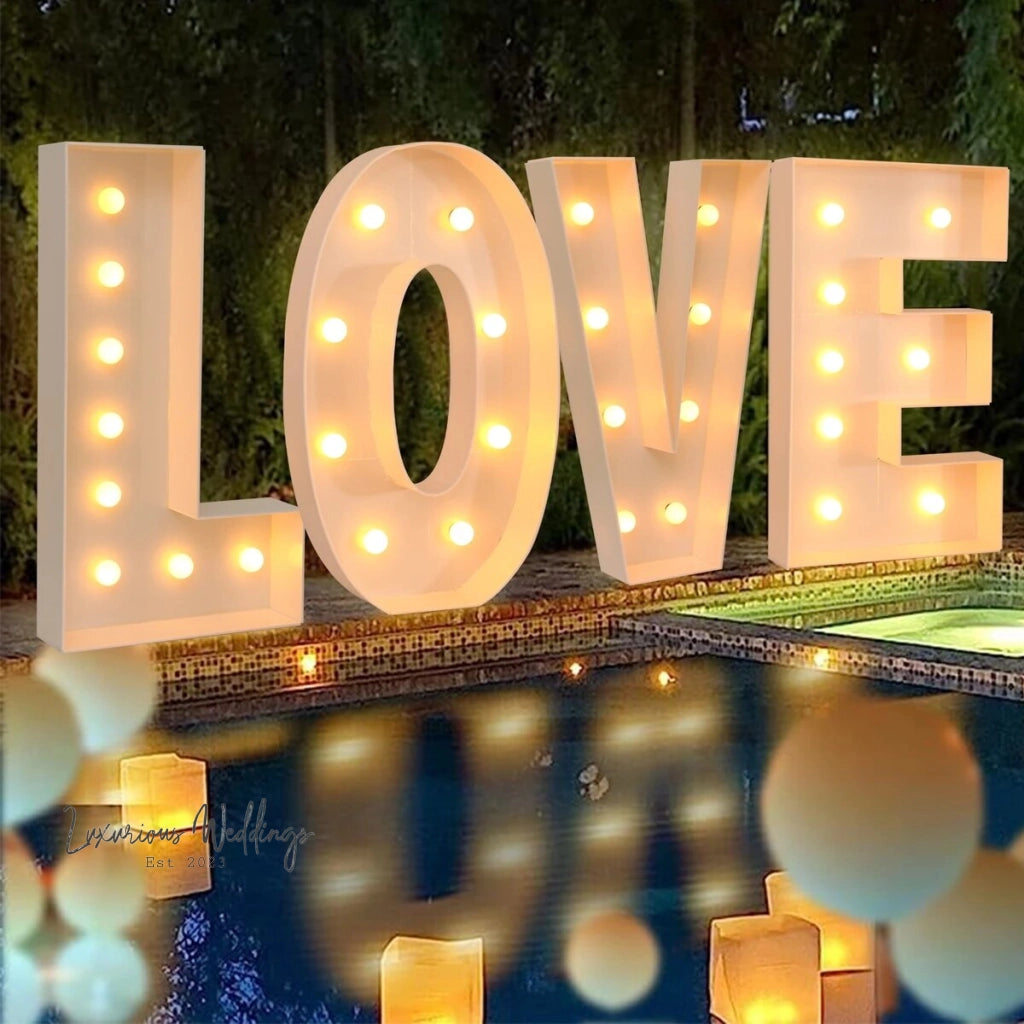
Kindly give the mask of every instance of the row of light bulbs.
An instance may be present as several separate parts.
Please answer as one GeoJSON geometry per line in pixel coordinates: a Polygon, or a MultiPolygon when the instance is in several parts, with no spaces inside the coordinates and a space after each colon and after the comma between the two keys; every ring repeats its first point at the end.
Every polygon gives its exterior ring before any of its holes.
{"type": "MultiPolygon", "coordinates": [[[[192,576],[195,566],[194,560],[188,553],[179,551],[170,555],[165,562],[166,572],[175,579],[183,580],[192,576]]],[[[100,584],[107,587],[113,586],[121,580],[122,572],[120,564],[112,559],[105,559],[96,564],[93,571],[94,578],[100,584]]],[[[250,546],[240,550],[237,557],[237,564],[244,572],[255,573],[262,569],[265,561],[263,552],[259,548],[250,546]]],[[[116,486],[108,482],[99,486],[116,486]]]]}

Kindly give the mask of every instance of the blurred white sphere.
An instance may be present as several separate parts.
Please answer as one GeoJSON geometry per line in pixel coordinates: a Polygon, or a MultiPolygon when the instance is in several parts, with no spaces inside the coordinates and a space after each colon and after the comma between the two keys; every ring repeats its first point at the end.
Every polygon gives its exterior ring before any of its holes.
{"type": "Polygon", "coordinates": [[[61,798],[75,777],[81,755],[79,727],[72,708],[62,694],[39,678],[23,675],[0,678],[0,703],[4,707],[3,825],[10,826],[28,820],[46,811],[61,798]]]}
{"type": "Polygon", "coordinates": [[[146,963],[135,946],[123,938],[111,935],[87,934],[74,940],[62,949],[55,963],[54,997],[57,1004],[70,1020],[82,1024],[115,1024],[134,1019],[134,1014],[145,998],[148,986],[146,963]]]}
{"type": "Polygon", "coordinates": [[[761,794],[762,825],[769,847],[778,864],[790,873],[795,884],[817,902],[852,917],[874,921],[892,920],[913,912],[948,889],[962,873],[978,845],[982,821],[982,789],[979,768],[960,734],[948,720],[915,700],[845,699],[801,720],[780,743],[772,757],[761,794]]]}
{"type": "Polygon", "coordinates": [[[157,698],[158,676],[147,647],[135,646],[98,651],[63,653],[48,647],[33,661],[33,673],[61,691],[76,710],[82,733],[84,751],[93,753],[109,749],[129,738],[148,721],[157,698]]]}
{"type": "Polygon", "coordinates": [[[34,961],[29,955],[18,949],[6,946],[2,950],[4,970],[4,979],[2,987],[2,998],[3,1020],[8,1024],[35,1024],[43,1009],[43,985],[41,976],[34,961]]]}
{"type": "Polygon", "coordinates": [[[591,1004],[607,1011],[621,1011],[644,998],[656,982],[660,967],[660,951],[657,941],[647,925],[628,913],[617,911],[599,914],[588,919],[573,929],[565,950],[565,968],[571,984],[580,997],[591,1004]]]}
{"type": "Polygon", "coordinates": [[[5,832],[3,836],[3,912],[4,942],[10,945],[22,944],[33,935],[41,922],[45,908],[45,894],[40,875],[29,848],[15,832],[5,832]]]}
{"type": "Polygon", "coordinates": [[[1024,866],[1002,851],[980,850],[955,886],[918,912],[891,925],[891,941],[894,963],[902,980],[918,999],[941,1014],[963,1020],[1006,1019],[1011,1011],[1024,1008],[1024,866]]]}
{"type": "Polygon", "coordinates": [[[53,884],[53,896],[57,909],[68,924],[81,931],[101,933],[115,933],[131,926],[142,914],[145,904],[145,884],[141,859],[119,843],[93,846],[65,855],[56,868],[53,884]]]}

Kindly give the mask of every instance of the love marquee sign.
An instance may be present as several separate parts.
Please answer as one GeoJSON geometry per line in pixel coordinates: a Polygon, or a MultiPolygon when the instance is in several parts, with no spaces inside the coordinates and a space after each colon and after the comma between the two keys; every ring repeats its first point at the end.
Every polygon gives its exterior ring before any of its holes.
{"type": "Polygon", "coordinates": [[[299,508],[268,498],[201,503],[199,489],[204,152],[194,147],[61,143],[40,147],[38,634],[55,648],[80,650],[297,624],[303,617],[303,531],[338,581],[387,613],[419,612],[480,604],[499,592],[528,554],[542,518],[556,446],[562,359],[602,570],[627,583],[651,582],[721,568],[765,209],[769,205],[769,555],[784,567],[1000,549],[1003,465],[984,453],[901,455],[900,408],[989,403],[991,392],[991,314],[976,309],[903,309],[903,260],[1006,260],[1009,177],[1003,168],[806,159],[677,162],[670,167],[658,300],[655,304],[634,161],[624,158],[554,158],[527,164],[534,216],[509,176],[477,150],[443,142],[379,148],[350,162],[329,184],[309,219],[294,269],[285,324],[284,409],[288,457],[299,508]],[[395,328],[407,285],[424,268],[437,280],[448,316],[451,376],[448,428],[437,466],[424,482],[412,484],[402,463],[392,409],[395,328]]]}

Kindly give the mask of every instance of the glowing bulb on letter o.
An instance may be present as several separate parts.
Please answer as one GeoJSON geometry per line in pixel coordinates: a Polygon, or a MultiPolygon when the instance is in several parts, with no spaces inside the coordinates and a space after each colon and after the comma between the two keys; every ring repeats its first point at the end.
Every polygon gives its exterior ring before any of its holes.
{"type": "Polygon", "coordinates": [[[504,317],[499,314],[493,313],[485,316],[481,322],[481,328],[484,334],[489,338],[496,339],[504,335],[507,329],[507,323],[504,317]]]}
{"type": "Polygon", "coordinates": [[[97,272],[97,278],[100,284],[107,288],[115,288],[119,286],[123,283],[125,276],[125,271],[123,266],[117,261],[106,261],[99,265],[97,272]]]}
{"type": "Polygon", "coordinates": [[[347,452],[347,441],[343,436],[337,433],[329,433],[324,435],[320,440],[319,445],[321,453],[326,457],[332,459],[339,459],[347,452]]]}
{"type": "Polygon", "coordinates": [[[473,225],[475,221],[475,216],[470,208],[463,206],[453,208],[449,215],[449,223],[454,230],[460,232],[464,232],[470,229],[473,225]]]}
{"type": "Polygon", "coordinates": [[[839,225],[845,219],[845,210],[840,204],[833,202],[824,204],[819,211],[819,219],[822,224],[829,227],[834,227],[839,225]]]}
{"type": "Polygon", "coordinates": [[[330,317],[323,322],[321,329],[321,333],[324,339],[331,343],[339,343],[344,340],[347,335],[348,331],[347,325],[344,320],[337,317],[330,317]]]}
{"type": "Polygon", "coordinates": [[[363,548],[369,553],[375,555],[383,553],[388,548],[389,540],[387,535],[383,530],[374,528],[367,531],[364,534],[361,541],[363,548]]]}

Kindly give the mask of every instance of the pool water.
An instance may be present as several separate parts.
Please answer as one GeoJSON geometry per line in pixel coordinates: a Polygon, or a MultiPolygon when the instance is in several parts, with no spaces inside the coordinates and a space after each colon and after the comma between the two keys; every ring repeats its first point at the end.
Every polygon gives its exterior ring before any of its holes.
{"type": "MultiPolygon", "coordinates": [[[[1005,846],[1024,826],[1024,704],[899,686],[830,674],[712,658],[587,671],[578,679],[551,677],[295,715],[267,730],[258,722],[179,730],[181,749],[208,752],[210,802],[237,828],[249,801],[265,800],[268,825],[302,827],[316,835],[295,851],[294,871],[285,871],[283,847],[265,845],[258,855],[230,843],[216,856],[212,892],[175,901],[162,1004],[148,1016],[151,1022],[378,1021],[379,952],[395,933],[456,939],[483,936],[486,963],[485,1012],[487,1022],[558,1022],[615,1019],[691,1022],[707,1020],[707,935],[711,917],[764,911],[763,876],[772,869],[757,822],[759,791],[770,752],[791,723],[839,695],[861,692],[920,697],[938,704],[963,730],[984,769],[987,806],[986,843],[1005,846]],[[562,952],[573,925],[602,908],[625,908],[647,923],[661,948],[661,975],[644,1001],[613,1018],[583,1003],[563,974],[562,952]]],[[[937,1019],[907,997],[891,1020],[923,1022],[937,1019]]]]}

